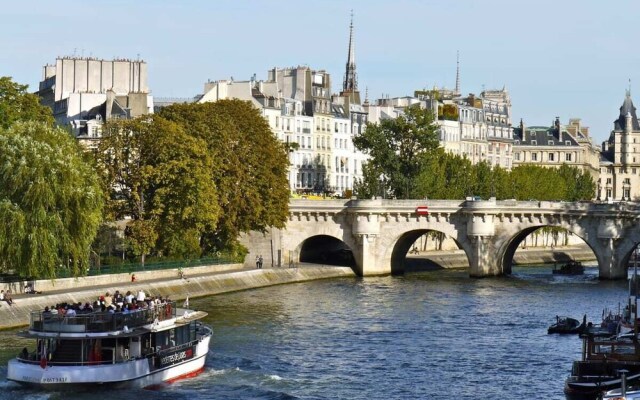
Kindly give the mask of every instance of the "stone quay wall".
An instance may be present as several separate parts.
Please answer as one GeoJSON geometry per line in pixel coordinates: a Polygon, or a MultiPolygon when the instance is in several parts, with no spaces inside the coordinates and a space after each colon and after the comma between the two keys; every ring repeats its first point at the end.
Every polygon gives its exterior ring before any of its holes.
{"type": "MultiPolygon", "coordinates": [[[[182,300],[188,297],[192,298],[225,293],[282,284],[302,282],[323,279],[356,276],[352,269],[347,267],[319,267],[305,266],[297,268],[252,269],[211,274],[196,275],[191,269],[185,269],[185,278],[181,279],[176,275],[167,279],[150,279],[151,275],[136,273],[137,282],[124,279],[130,274],[122,274],[119,281],[113,276],[103,276],[104,281],[95,281],[93,286],[82,286],[30,295],[21,295],[15,298],[12,306],[2,301],[0,308],[0,330],[28,325],[30,312],[41,311],[46,307],[65,302],[72,303],[94,301],[101,295],[108,291],[113,294],[115,290],[136,292],[141,289],[151,296],[169,296],[173,300],[182,300]]],[[[80,277],[77,281],[83,283],[80,277]]]]}

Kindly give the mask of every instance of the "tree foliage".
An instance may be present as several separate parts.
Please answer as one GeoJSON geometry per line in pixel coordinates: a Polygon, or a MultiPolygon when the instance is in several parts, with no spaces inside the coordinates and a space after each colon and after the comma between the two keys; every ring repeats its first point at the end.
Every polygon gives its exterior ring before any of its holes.
{"type": "Polygon", "coordinates": [[[39,123],[14,122],[8,130],[0,130],[0,258],[5,269],[11,269],[24,276],[43,278],[56,278],[60,268],[64,268],[74,275],[82,275],[88,265],[89,250],[100,223],[103,198],[98,178],[92,167],[84,161],[81,151],[75,141],[65,131],[39,123]]]}
{"type": "MultiPolygon", "coordinates": [[[[423,169],[426,160],[425,153],[432,151],[439,146],[436,126],[433,124],[434,118],[431,111],[421,108],[418,104],[407,108],[404,114],[394,119],[384,119],[378,124],[368,124],[366,129],[361,133],[356,134],[353,139],[354,146],[359,150],[371,156],[370,167],[366,172],[370,174],[380,172],[383,176],[381,180],[392,195],[398,198],[411,198],[416,179],[423,169]]],[[[364,181],[373,181],[375,176],[365,176],[364,181]]]]}
{"type": "Polygon", "coordinates": [[[13,82],[11,77],[0,77],[0,129],[4,129],[8,128],[14,123],[18,121],[28,121],[41,122],[49,126],[53,126],[53,117],[50,109],[41,105],[38,96],[27,92],[28,85],[23,85],[13,82]]]}
{"type": "Polygon", "coordinates": [[[206,143],[206,150],[211,154],[213,161],[211,172],[217,189],[219,206],[222,211],[215,230],[210,231],[206,236],[206,251],[215,251],[237,247],[238,234],[252,230],[263,231],[271,226],[283,228],[288,212],[289,190],[287,174],[289,164],[287,150],[284,144],[278,140],[259,111],[248,102],[237,100],[224,100],[213,103],[173,105],[162,109],[159,115],[180,125],[191,135],[200,139],[206,143]]]}
{"type": "Polygon", "coordinates": [[[131,120],[111,122],[105,125],[102,139],[96,156],[102,172],[102,180],[107,196],[107,210],[110,220],[120,220],[126,217],[132,219],[125,231],[128,245],[135,255],[140,256],[143,263],[145,255],[153,253],[186,257],[198,257],[201,253],[201,236],[214,228],[220,215],[217,192],[212,174],[212,159],[203,141],[186,133],[181,126],[157,116],[147,116],[131,120]]]}
{"type": "Polygon", "coordinates": [[[474,165],[466,158],[446,153],[439,145],[432,119],[427,111],[412,107],[407,110],[407,115],[383,121],[378,125],[368,125],[364,133],[353,138],[356,147],[373,157],[363,167],[363,178],[355,183],[356,194],[363,198],[388,195],[400,198],[463,199],[469,196],[486,198],[529,200],[559,200],[572,201],[593,199],[595,191],[595,184],[590,174],[565,164],[556,169],[530,165],[519,166],[510,171],[481,162],[474,165]]]}

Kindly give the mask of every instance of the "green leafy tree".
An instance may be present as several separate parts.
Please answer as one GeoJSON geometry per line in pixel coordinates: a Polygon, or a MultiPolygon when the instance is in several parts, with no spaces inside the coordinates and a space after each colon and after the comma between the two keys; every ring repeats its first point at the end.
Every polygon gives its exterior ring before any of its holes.
{"type": "Polygon", "coordinates": [[[23,85],[13,82],[11,77],[0,77],[0,128],[7,128],[17,121],[37,121],[52,126],[54,121],[50,109],[41,105],[38,96],[27,92],[28,85],[23,85]]]}
{"type": "Polygon", "coordinates": [[[531,199],[542,200],[564,200],[567,192],[566,183],[560,176],[557,170],[533,165],[522,165],[515,168],[511,171],[511,177],[514,189],[514,198],[521,200],[527,200],[531,199]]]}
{"type": "Polygon", "coordinates": [[[445,153],[443,149],[439,148],[426,154],[425,163],[417,179],[417,189],[418,197],[433,199],[444,199],[449,198],[446,170],[447,161],[452,155],[445,153]]]}
{"type": "Polygon", "coordinates": [[[147,116],[132,120],[111,122],[105,125],[97,156],[102,174],[104,187],[108,194],[108,211],[111,220],[120,220],[128,217],[132,219],[124,233],[130,248],[144,263],[146,255],[151,253],[184,257],[197,257],[201,254],[202,236],[214,228],[220,216],[217,193],[212,174],[212,158],[202,140],[187,134],[181,126],[157,116],[147,116]]]}
{"type": "Polygon", "coordinates": [[[88,266],[90,246],[96,234],[101,219],[103,199],[98,177],[91,166],[83,160],[83,156],[76,142],[65,131],[40,123],[15,122],[8,130],[0,130],[0,258],[3,268],[14,270],[23,276],[43,278],[55,278],[63,267],[75,276],[82,275],[88,266]]]}
{"type": "MultiPolygon", "coordinates": [[[[397,198],[411,198],[414,194],[418,176],[421,172],[425,162],[425,153],[436,149],[439,145],[438,137],[433,115],[429,110],[423,109],[418,105],[407,107],[404,114],[394,119],[386,119],[377,124],[368,124],[366,129],[354,136],[353,143],[357,149],[371,156],[369,163],[371,164],[370,172],[379,171],[384,175],[384,183],[397,198]]],[[[364,181],[372,181],[374,177],[366,177],[364,181]]]]}
{"type": "Polygon", "coordinates": [[[287,147],[279,141],[260,112],[248,102],[237,100],[222,100],[214,103],[173,105],[162,109],[160,115],[180,125],[191,135],[204,141],[208,152],[212,155],[213,163],[211,171],[218,191],[219,206],[222,212],[215,230],[210,230],[206,236],[207,243],[205,249],[210,252],[225,250],[232,252],[239,248],[237,240],[241,233],[252,231],[264,231],[269,227],[283,227],[288,214],[289,188],[287,177],[289,164],[287,147]]]}
{"type": "Polygon", "coordinates": [[[590,200],[594,197],[596,186],[590,174],[582,171],[575,167],[572,167],[564,163],[558,170],[558,174],[565,183],[566,189],[566,193],[563,200],[571,201],[586,200],[590,200]]]}

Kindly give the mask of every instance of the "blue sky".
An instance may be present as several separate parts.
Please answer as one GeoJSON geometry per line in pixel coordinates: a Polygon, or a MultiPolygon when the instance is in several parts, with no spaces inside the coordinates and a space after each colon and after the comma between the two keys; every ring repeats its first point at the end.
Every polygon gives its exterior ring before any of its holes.
{"type": "Polygon", "coordinates": [[[122,0],[116,1],[24,1],[3,3],[0,30],[0,75],[8,75],[34,89],[41,76],[41,67],[58,56],[74,54],[102,58],[143,58],[149,65],[149,85],[155,97],[188,97],[200,93],[207,79],[249,79],[254,72],[259,79],[265,79],[268,68],[304,65],[331,72],[334,90],[338,90],[342,80],[347,53],[349,14],[354,9],[356,60],[360,91],[369,90],[369,98],[410,95],[415,90],[435,85],[453,88],[455,83],[456,51],[460,51],[462,93],[478,93],[484,88],[507,88],[511,94],[514,125],[522,118],[526,125],[549,125],[557,115],[565,124],[569,118],[581,118],[598,144],[608,136],[630,80],[632,95],[640,105],[640,23],[640,2],[629,0],[610,2],[595,0],[446,0],[348,1],[344,0],[298,1],[235,0],[203,1],[122,0]]]}

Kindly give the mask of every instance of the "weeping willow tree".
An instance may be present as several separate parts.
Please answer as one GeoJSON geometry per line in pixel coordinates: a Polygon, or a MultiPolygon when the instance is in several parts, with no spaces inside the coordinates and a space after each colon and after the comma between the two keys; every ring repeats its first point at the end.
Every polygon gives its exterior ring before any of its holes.
{"type": "Polygon", "coordinates": [[[88,266],[90,246],[96,234],[100,222],[103,199],[97,175],[92,167],[83,160],[83,155],[75,141],[66,131],[40,123],[16,123],[7,130],[0,130],[0,268],[13,271],[24,277],[45,278],[55,278],[63,268],[75,276],[82,275],[88,266]]]}

